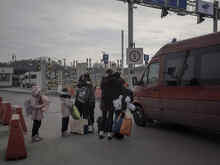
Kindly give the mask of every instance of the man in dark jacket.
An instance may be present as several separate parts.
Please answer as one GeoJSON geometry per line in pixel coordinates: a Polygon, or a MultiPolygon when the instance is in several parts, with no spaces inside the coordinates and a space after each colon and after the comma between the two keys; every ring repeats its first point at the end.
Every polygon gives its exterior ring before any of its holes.
{"type": "Polygon", "coordinates": [[[99,135],[100,139],[104,138],[104,132],[107,132],[108,138],[109,140],[112,139],[112,133],[113,115],[114,113],[113,100],[118,98],[122,91],[121,92],[122,88],[123,85],[119,79],[114,75],[112,70],[110,69],[109,68],[106,72],[105,76],[102,78],[101,85],[102,94],[101,99],[101,104],[102,116],[103,118],[101,132],[100,130],[99,135]]]}

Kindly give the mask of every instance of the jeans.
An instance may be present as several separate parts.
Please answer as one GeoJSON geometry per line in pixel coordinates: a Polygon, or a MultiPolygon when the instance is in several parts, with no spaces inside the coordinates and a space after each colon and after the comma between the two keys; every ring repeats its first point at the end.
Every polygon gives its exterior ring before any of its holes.
{"type": "Polygon", "coordinates": [[[39,135],[39,129],[41,126],[41,120],[33,120],[32,134],[32,137],[36,136],[34,135],[39,135]]]}
{"type": "Polygon", "coordinates": [[[89,125],[93,125],[94,123],[94,113],[95,103],[90,103],[89,107],[88,105],[89,109],[89,114],[88,123],[89,125]]]}
{"type": "Polygon", "coordinates": [[[62,133],[68,130],[69,118],[70,117],[63,117],[62,120],[62,131],[61,129],[62,133]]]}
{"type": "Polygon", "coordinates": [[[102,122],[102,126],[101,130],[105,132],[112,132],[113,119],[114,111],[112,110],[108,110],[110,111],[102,111],[102,115],[103,119],[102,122]]]}

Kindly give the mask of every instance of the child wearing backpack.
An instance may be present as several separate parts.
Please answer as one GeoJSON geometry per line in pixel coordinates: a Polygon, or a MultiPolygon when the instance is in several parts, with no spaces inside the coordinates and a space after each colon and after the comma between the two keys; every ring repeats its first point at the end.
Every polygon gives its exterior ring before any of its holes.
{"type": "Polygon", "coordinates": [[[31,115],[32,121],[33,119],[32,136],[32,142],[38,142],[44,139],[39,136],[39,130],[41,126],[42,120],[44,116],[44,112],[46,112],[48,110],[49,106],[49,101],[47,97],[41,93],[41,90],[39,86],[33,86],[32,91],[32,95],[29,100],[30,107],[28,108],[29,110],[28,115],[31,115]]]}

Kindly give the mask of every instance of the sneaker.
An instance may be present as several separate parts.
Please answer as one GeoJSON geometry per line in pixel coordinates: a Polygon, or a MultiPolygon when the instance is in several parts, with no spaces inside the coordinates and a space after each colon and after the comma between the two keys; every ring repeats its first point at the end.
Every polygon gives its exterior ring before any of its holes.
{"type": "Polygon", "coordinates": [[[62,132],[62,137],[67,137],[71,135],[69,133],[65,131],[66,132],[62,132]]]}
{"type": "Polygon", "coordinates": [[[107,137],[108,135],[108,140],[111,140],[112,138],[112,133],[110,132],[108,132],[107,137]]]}
{"type": "Polygon", "coordinates": [[[43,138],[38,135],[35,135],[41,140],[43,140],[43,138]]]}
{"type": "Polygon", "coordinates": [[[33,136],[35,137],[32,137],[32,143],[38,142],[42,140],[42,139],[37,136],[33,136]]]}
{"type": "Polygon", "coordinates": [[[99,133],[99,138],[102,139],[105,137],[104,134],[103,130],[102,132],[101,130],[99,133]]]}

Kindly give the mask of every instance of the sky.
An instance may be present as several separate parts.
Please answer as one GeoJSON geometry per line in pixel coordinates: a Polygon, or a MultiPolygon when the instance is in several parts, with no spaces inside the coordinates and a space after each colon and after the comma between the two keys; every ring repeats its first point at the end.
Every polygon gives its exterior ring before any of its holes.
{"type": "MultiPolygon", "coordinates": [[[[44,56],[60,59],[67,58],[67,65],[74,60],[78,60],[78,62],[86,62],[86,58],[91,58],[93,63],[101,60],[103,51],[110,55],[110,60],[115,60],[120,59],[121,53],[121,30],[125,31],[125,48],[127,47],[128,29],[128,13],[127,4],[116,0],[0,0],[0,62],[6,62],[11,60],[13,54],[16,55],[17,60],[33,58],[44,56]]],[[[207,19],[199,25],[195,16],[178,16],[173,13],[162,19],[160,18],[161,10],[146,7],[138,6],[134,11],[134,40],[136,47],[144,48],[144,53],[152,56],[164,45],[169,42],[174,38],[181,40],[213,32],[213,19],[207,19]]],[[[220,29],[220,23],[218,25],[220,29]]]]}

